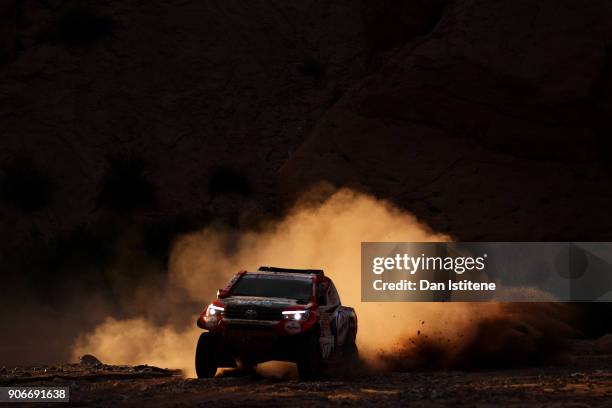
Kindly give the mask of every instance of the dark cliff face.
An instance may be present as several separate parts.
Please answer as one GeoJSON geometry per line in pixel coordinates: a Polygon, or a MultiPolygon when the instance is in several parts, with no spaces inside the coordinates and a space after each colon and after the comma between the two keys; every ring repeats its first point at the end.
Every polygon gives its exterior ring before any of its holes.
{"type": "Polygon", "coordinates": [[[301,143],[320,116],[342,95],[363,71],[363,40],[360,10],[349,1],[305,1],[295,5],[277,0],[256,5],[238,1],[181,3],[120,1],[100,2],[49,1],[45,2],[5,1],[0,9],[2,52],[0,71],[0,132],[2,177],[11,177],[5,169],[18,156],[34,164],[54,186],[48,200],[34,211],[25,211],[12,199],[4,199],[0,206],[0,226],[11,238],[4,247],[31,241],[33,228],[47,239],[69,232],[84,224],[104,222],[109,218],[160,219],[209,211],[236,214],[245,208],[261,208],[274,189],[277,170],[301,143]],[[225,199],[236,192],[242,199],[225,199]]]}
{"type": "Polygon", "coordinates": [[[143,223],[179,219],[250,219],[279,210],[278,185],[292,193],[320,180],[362,188],[407,208],[436,229],[464,239],[604,239],[609,233],[607,186],[612,151],[610,139],[612,99],[610,53],[609,4],[600,0],[578,8],[569,1],[452,1],[274,2],[250,6],[239,2],[186,2],[178,7],[159,2],[30,2],[13,0],[1,5],[0,110],[2,200],[0,204],[0,226],[7,236],[3,248],[61,237],[91,223],[143,223]]]}
{"type": "Polygon", "coordinates": [[[321,180],[361,188],[406,207],[434,228],[462,239],[534,240],[549,239],[604,239],[610,235],[608,182],[612,152],[610,114],[612,103],[609,18],[612,12],[608,2],[596,1],[579,8],[570,1],[397,1],[269,2],[257,6],[237,2],[185,2],[179,7],[161,2],[30,2],[13,0],[2,3],[0,86],[1,180],[0,226],[5,236],[1,246],[7,249],[63,238],[86,226],[161,223],[162,236],[220,216],[230,222],[245,222],[279,210],[286,203],[277,194],[298,191],[321,180]]]}
{"type": "Polygon", "coordinates": [[[280,173],[289,191],[311,180],[326,178],[339,185],[351,184],[388,198],[412,211],[434,228],[465,240],[605,240],[611,237],[608,185],[610,174],[610,141],[611,76],[609,48],[612,32],[607,22],[612,15],[610,4],[601,0],[577,9],[572,1],[525,1],[509,2],[453,1],[444,6],[441,19],[430,32],[403,44],[386,53],[379,68],[356,86],[329,112],[325,114],[307,141],[284,165],[280,173]]]}

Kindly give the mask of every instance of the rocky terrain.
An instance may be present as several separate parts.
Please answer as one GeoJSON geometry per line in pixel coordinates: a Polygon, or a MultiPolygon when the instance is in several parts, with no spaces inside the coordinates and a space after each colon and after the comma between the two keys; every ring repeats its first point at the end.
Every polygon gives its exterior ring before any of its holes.
{"type": "Polygon", "coordinates": [[[61,367],[37,367],[36,371],[21,367],[5,369],[0,378],[1,386],[70,386],[70,402],[75,405],[100,406],[148,406],[171,407],[220,405],[225,406],[327,406],[331,405],[354,406],[388,406],[407,405],[419,407],[465,407],[502,405],[513,407],[539,406],[556,407],[603,407],[612,404],[612,354],[593,354],[593,342],[576,342],[574,355],[571,360],[552,366],[504,370],[386,373],[376,375],[367,373],[348,377],[330,378],[314,382],[301,382],[289,379],[278,379],[235,373],[212,379],[183,379],[179,373],[147,366],[134,367],[96,366],[74,364],[61,367]]]}

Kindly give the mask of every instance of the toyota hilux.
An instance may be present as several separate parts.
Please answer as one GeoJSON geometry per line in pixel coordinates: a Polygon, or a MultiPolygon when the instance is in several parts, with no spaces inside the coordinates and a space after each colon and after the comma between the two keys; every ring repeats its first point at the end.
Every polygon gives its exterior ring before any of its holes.
{"type": "Polygon", "coordinates": [[[342,305],[334,283],[319,269],[293,269],[263,266],[254,272],[243,271],[236,274],[224,289],[220,289],[215,300],[206,307],[197,320],[197,326],[205,330],[200,336],[196,347],[195,366],[198,378],[213,377],[219,367],[241,367],[249,370],[259,363],[274,360],[296,362],[299,378],[305,380],[317,378],[325,367],[357,358],[358,351],[356,345],[357,317],[353,308],[342,305]]]}

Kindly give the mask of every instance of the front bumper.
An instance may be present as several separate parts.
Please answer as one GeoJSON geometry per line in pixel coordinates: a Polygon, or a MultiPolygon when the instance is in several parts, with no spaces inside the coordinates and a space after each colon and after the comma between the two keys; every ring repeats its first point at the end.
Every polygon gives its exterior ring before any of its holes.
{"type": "Polygon", "coordinates": [[[223,330],[210,331],[215,336],[217,347],[222,359],[229,360],[237,358],[254,364],[272,360],[296,362],[303,343],[310,331],[302,331],[298,334],[286,335],[278,335],[274,325],[269,324],[257,325],[250,321],[246,323],[233,321],[227,324],[223,330]]]}
{"type": "Polygon", "coordinates": [[[212,317],[201,316],[198,320],[198,326],[207,330],[214,336],[219,362],[230,362],[236,358],[253,363],[257,363],[272,360],[296,362],[304,338],[309,334],[316,321],[313,313],[310,318],[303,322],[292,320],[268,320],[242,319],[219,317],[212,317]]]}

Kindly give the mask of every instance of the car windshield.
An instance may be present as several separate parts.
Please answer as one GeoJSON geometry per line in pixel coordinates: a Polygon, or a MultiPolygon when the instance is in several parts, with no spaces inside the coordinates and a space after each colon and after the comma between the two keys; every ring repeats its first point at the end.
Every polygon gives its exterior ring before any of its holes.
{"type": "Polygon", "coordinates": [[[308,301],[312,293],[312,281],[309,279],[305,279],[257,274],[247,274],[237,281],[230,292],[230,296],[242,296],[273,297],[295,299],[299,301],[308,301]]]}

